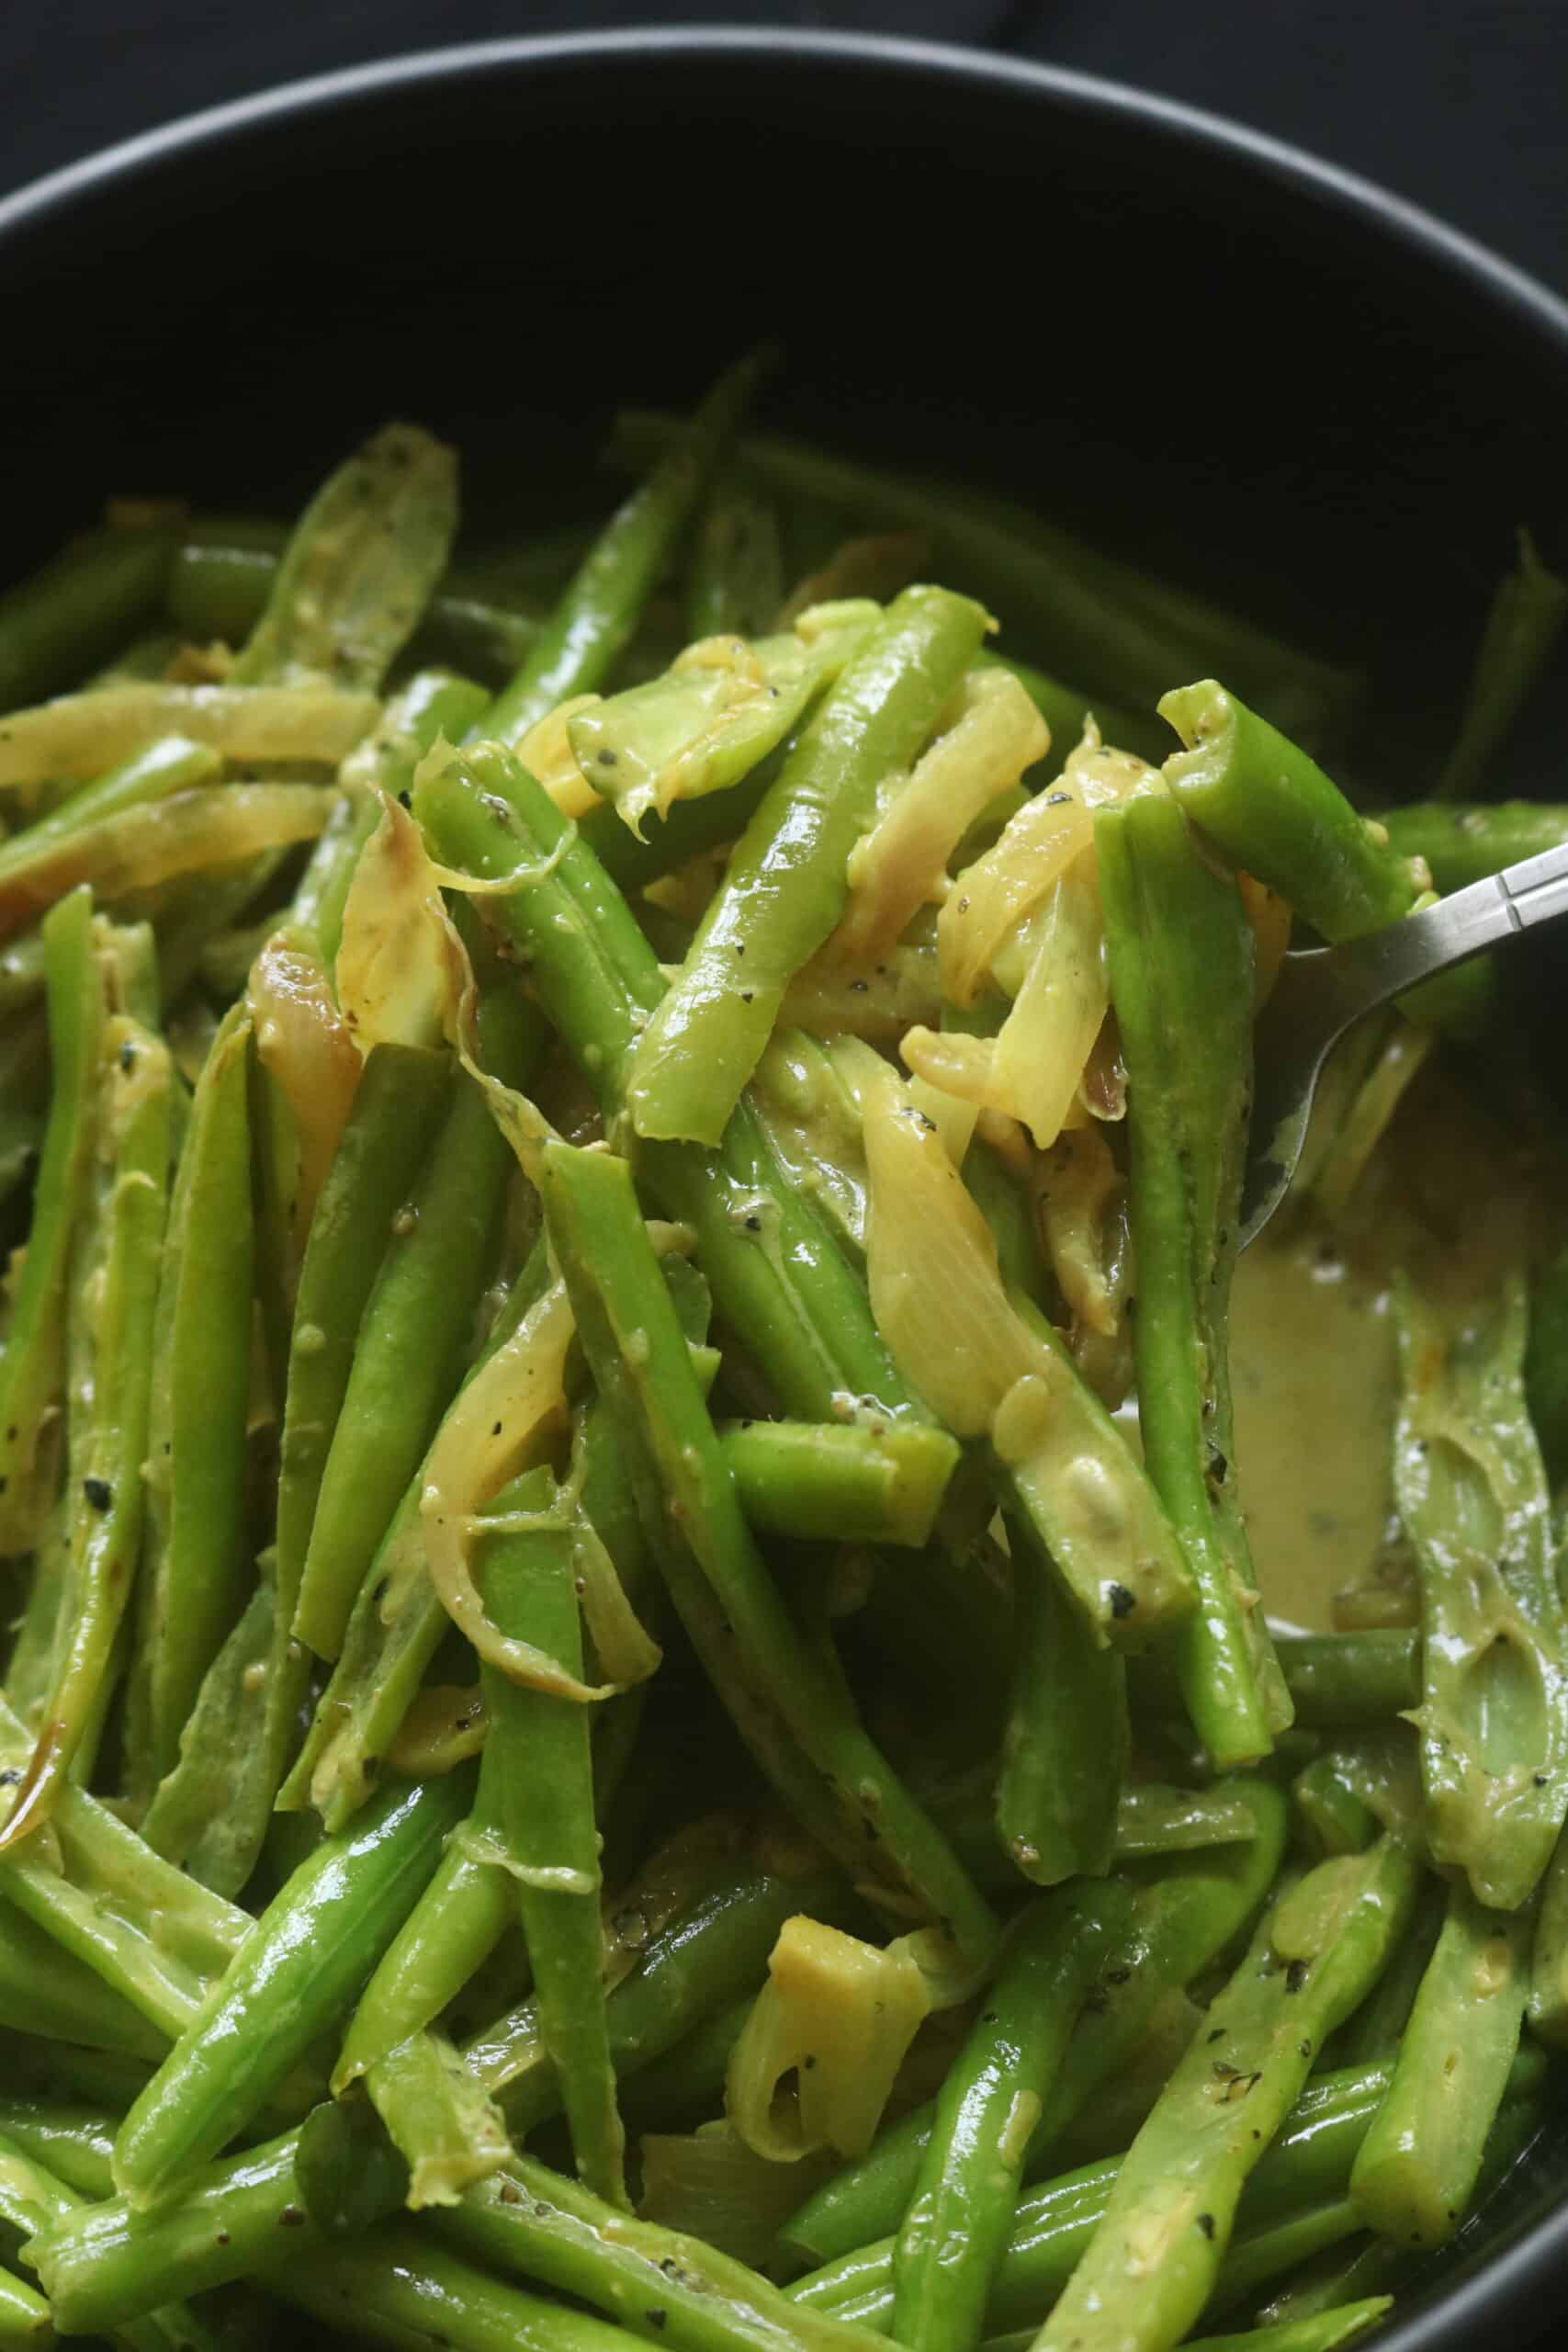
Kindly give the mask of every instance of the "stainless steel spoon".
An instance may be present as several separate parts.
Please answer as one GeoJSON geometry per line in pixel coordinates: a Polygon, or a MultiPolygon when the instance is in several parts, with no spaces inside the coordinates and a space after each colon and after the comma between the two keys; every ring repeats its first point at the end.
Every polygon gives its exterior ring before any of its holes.
{"type": "Polygon", "coordinates": [[[1336,946],[1288,953],[1257,1025],[1255,1089],[1241,1206],[1240,1246],[1253,1240],[1284,1198],[1300,1156],[1317,1080],[1329,1050],[1355,1022],[1416,985],[1523,931],[1568,913],[1568,845],[1517,863],[1394,924],[1336,946]]]}

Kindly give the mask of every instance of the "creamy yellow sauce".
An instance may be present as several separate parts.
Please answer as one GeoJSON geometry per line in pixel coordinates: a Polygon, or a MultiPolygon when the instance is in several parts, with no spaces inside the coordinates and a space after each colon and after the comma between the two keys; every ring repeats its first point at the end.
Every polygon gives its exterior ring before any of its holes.
{"type": "Polygon", "coordinates": [[[1314,1230],[1276,1241],[1265,1237],[1242,1256],[1235,1281],[1230,1333],[1236,1460],[1253,1554],[1266,1605],[1272,1618],[1306,1630],[1328,1628],[1334,1593],[1367,1578],[1383,1537],[1392,1502],[1391,1447],[1393,1418],[1393,1340],[1386,1285],[1314,1230]]]}
{"type": "Polygon", "coordinates": [[[1266,1605],[1274,1619],[1308,1631],[1331,1627],[1335,1594],[1369,1582],[1393,1517],[1391,1448],[1396,1377],[1389,1284],[1400,1265],[1452,1305],[1491,1293],[1510,1262],[1539,1261],[1561,1223],[1562,1172],[1550,1153],[1502,1127],[1477,1099],[1438,1067],[1430,1067],[1412,1088],[1337,1227],[1308,1212],[1283,1212],[1238,1264],[1230,1325],[1236,1464],[1253,1554],[1266,1605]]]}

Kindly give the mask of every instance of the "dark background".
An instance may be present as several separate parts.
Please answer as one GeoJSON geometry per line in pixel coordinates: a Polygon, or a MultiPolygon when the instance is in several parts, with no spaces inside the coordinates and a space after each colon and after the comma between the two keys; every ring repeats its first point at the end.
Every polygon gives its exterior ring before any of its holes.
{"type": "Polygon", "coordinates": [[[1561,127],[1568,111],[1568,0],[773,0],[773,6],[637,0],[0,0],[0,191],[168,118],[299,76],[406,50],[466,40],[650,21],[776,23],[913,34],[989,46],[1140,85],[1232,116],[1315,151],[1427,206],[1562,288],[1568,288],[1568,189],[1561,127]]]}

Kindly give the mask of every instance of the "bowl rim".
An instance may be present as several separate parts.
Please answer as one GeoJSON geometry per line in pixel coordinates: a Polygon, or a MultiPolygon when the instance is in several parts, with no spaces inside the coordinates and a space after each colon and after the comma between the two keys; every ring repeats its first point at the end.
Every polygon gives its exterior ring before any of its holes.
{"type": "MultiPolygon", "coordinates": [[[[1568,302],[1525,269],[1416,202],[1368,177],[1229,117],[1121,82],[1041,62],[947,43],[883,34],[749,26],[672,24],[501,38],[401,52],[295,79],[171,119],[34,179],[0,198],[0,266],[8,244],[146,167],[216,147],[228,136],[410,90],[538,65],[588,68],[604,60],[630,62],[682,56],[761,66],[780,57],[831,68],[871,69],[1035,96],[1072,110],[1141,127],[1228,157],[1249,172],[1376,231],[1413,257],[1458,280],[1568,366],[1568,302]]],[[[1544,2289],[1568,2292],[1567,2200],[1529,2223],[1514,2223],[1495,2254],[1483,2252],[1428,2310],[1393,2315],[1375,2334],[1379,2352],[1470,2352],[1482,2326],[1517,2313],[1544,2289]]]]}
{"type": "Polygon", "coordinates": [[[1343,214],[1374,221],[1401,246],[1445,267],[1514,314],[1517,321],[1568,355],[1568,301],[1518,265],[1420,205],[1371,179],[1224,115],[1107,77],[967,46],[878,33],[671,22],[643,27],[499,38],[401,52],[295,79],[168,119],[34,179],[0,198],[0,242],[70,207],[116,178],[286,118],[324,111],[419,85],[459,81],[502,68],[689,55],[762,62],[780,56],[852,67],[878,66],[919,78],[934,77],[1046,96],[1075,109],[1157,128],[1174,138],[1226,153],[1251,169],[1343,214]]]}

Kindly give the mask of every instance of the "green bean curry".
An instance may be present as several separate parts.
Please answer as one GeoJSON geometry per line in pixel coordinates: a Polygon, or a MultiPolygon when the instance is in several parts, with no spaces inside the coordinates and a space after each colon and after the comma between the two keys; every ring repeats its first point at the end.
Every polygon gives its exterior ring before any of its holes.
{"type": "MultiPolygon", "coordinates": [[[[1540,2132],[1568,2029],[1568,1630],[1556,1484],[1568,1471],[1568,1283],[1561,1126],[1484,963],[1419,991],[1338,1049],[1286,1208],[1237,1256],[1255,1022],[1292,938],[1350,939],[1568,834],[1568,811],[1485,797],[1568,603],[1529,537],[1495,594],[1470,685],[1416,797],[1384,808],[1366,786],[1365,679],[1001,495],[884,472],[752,426],[771,359],[751,355],[686,418],[625,411],[608,453],[627,484],[614,512],[459,549],[458,457],[418,425],[390,424],[337,465],[294,525],[125,500],[0,600],[0,1197],[7,1232],[0,1387],[0,2345],[85,2335],[146,2348],[309,2340],[612,2352],[633,2337],[690,2352],[1167,2352],[1186,2343],[1332,2352],[1487,2237],[1493,2192],[1540,2132]]],[[[563,484],[525,458],[469,505],[560,513],[563,484]]]]}

